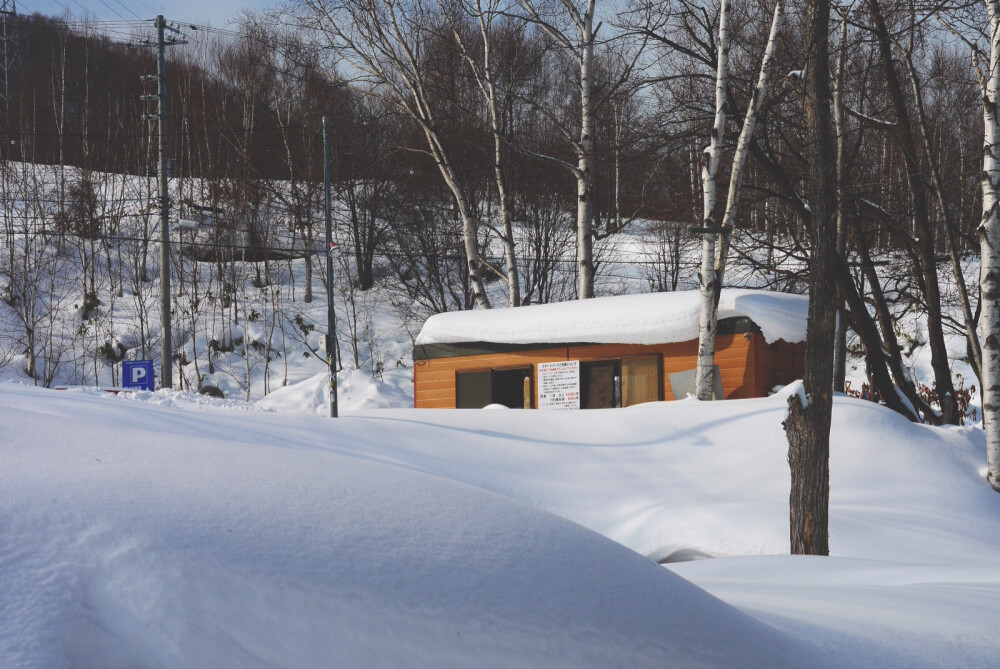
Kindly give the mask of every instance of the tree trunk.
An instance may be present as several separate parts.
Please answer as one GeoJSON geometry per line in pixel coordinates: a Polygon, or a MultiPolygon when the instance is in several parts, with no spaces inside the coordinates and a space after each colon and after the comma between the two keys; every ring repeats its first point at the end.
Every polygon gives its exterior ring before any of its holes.
{"type": "Polygon", "coordinates": [[[714,346],[718,300],[721,287],[715,267],[718,213],[717,208],[717,177],[722,151],[726,123],[725,102],[727,94],[729,48],[729,21],[731,13],[731,0],[722,0],[719,16],[719,28],[717,50],[717,69],[715,87],[715,114],[712,134],[709,146],[702,155],[703,226],[700,283],[700,317],[699,340],[695,390],[699,400],[706,401],[713,399],[714,375],[714,346]]]}
{"type": "Polygon", "coordinates": [[[877,39],[882,66],[885,71],[886,88],[896,116],[894,134],[906,164],[905,174],[913,208],[914,240],[912,244],[920,263],[914,272],[925,298],[927,313],[928,343],[931,350],[931,360],[943,422],[958,424],[957,406],[943,331],[941,302],[934,245],[934,233],[929,220],[927,189],[916,147],[916,143],[903,90],[891,52],[891,37],[878,0],[868,0],[873,30],[877,39]]]}
{"type": "Polygon", "coordinates": [[[479,254],[478,223],[472,212],[463,187],[459,183],[456,173],[436,131],[425,126],[425,134],[432,149],[441,174],[453,194],[460,219],[462,224],[464,249],[466,254],[468,275],[474,301],[480,308],[487,309],[492,307],[485,289],[482,268],[483,263],[479,254]]]}
{"type": "Polygon", "coordinates": [[[956,231],[957,227],[946,195],[939,168],[931,145],[931,141],[918,74],[914,66],[911,53],[905,52],[905,63],[913,91],[918,123],[931,175],[933,189],[944,219],[945,237],[959,301],[966,329],[967,348],[972,357],[971,364],[979,375],[982,365],[982,356],[981,347],[976,332],[976,320],[974,316],[957,248],[956,231]]]}
{"type": "Polygon", "coordinates": [[[593,24],[595,1],[589,0],[582,22],[581,38],[583,42],[580,57],[581,126],[580,137],[577,147],[577,252],[578,280],[578,299],[594,298],[594,285],[595,271],[593,255],[593,185],[595,169],[594,143],[595,121],[594,84],[594,36],[593,24]]]}
{"type": "Polygon", "coordinates": [[[520,275],[516,252],[516,246],[513,231],[511,209],[511,199],[507,183],[505,158],[503,148],[503,140],[501,134],[503,126],[496,98],[496,89],[493,72],[491,32],[487,29],[492,22],[494,15],[492,11],[486,18],[480,12],[480,24],[483,41],[483,73],[484,77],[483,88],[487,98],[491,128],[494,140],[494,172],[501,218],[501,237],[504,250],[508,288],[508,303],[510,307],[519,307],[521,302],[520,287],[520,275]]]}
{"type": "Polygon", "coordinates": [[[1000,493],[1000,107],[997,102],[1000,91],[1000,0],[986,0],[990,29],[990,46],[989,69],[981,78],[983,89],[984,125],[985,132],[983,157],[982,186],[983,213],[979,230],[981,245],[982,333],[983,349],[983,415],[987,441],[987,479],[993,488],[1000,493]]]}
{"type": "Polygon", "coordinates": [[[832,410],[833,347],[836,311],[836,291],[830,278],[834,273],[836,250],[836,232],[834,222],[836,192],[835,157],[831,132],[830,104],[831,100],[828,45],[830,9],[829,0],[811,0],[807,7],[806,37],[808,41],[805,111],[809,151],[809,201],[811,212],[810,289],[803,385],[805,398],[795,395],[790,399],[789,413],[785,422],[791,478],[790,497],[790,541],[792,554],[828,555],[829,459],[829,438],[832,410]]]}
{"type": "MultiPolygon", "coordinates": [[[[785,0],[776,0],[768,39],[762,59],[757,83],[748,106],[738,140],[731,171],[727,200],[722,222],[723,232],[719,238],[715,262],[717,281],[720,287],[723,282],[728,255],[731,233],[735,226],[746,161],[762,101],[767,91],[770,74],[777,49],[778,38],[783,24],[785,0]]],[[[718,295],[715,302],[717,309],[718,295]]],[[[715,331],[712,335],[714,340],[715,331]]]]}
{"type": "MultiPolygon", "coordinates": [[[[835,129],[836,133],[836,161],[837,195],[836,206],[837,252],[846,259],[846,230],[845,209],[846,203],[845,180],[846,146],[846,124],[844,103],[845,57],[847,38],[847,10],[841,16],[839,49],[837,59],[837,72],[836,85],[833,92],[835,129]]],[[[844,392],[846,384],[846,341],[847,319],[843,296],[838,296],[838,315],[834,346],[834,373],[833,388],[835,392],[844,392]]]]}
{"type": "MultiPolygon", "coordinates": [[[[727,199],[720,233],[709,232],[703,237],[702,260],[702,285],[696,394],[699,399],[706,400],[712,397],[715,340],[717,332],[717,313],[729,249],[730,235],[735,223],[746,160],[762,100],[767,91],[768,81],[784,16],[784,0],[777,0],[768,39],[762,59],[757,83],[749,103],[738,140],[731,170],[727,199]],[[705,277],[711,278],[706,288],[705,277]]],[[[722,41],[723,37],[722,20],[731,10],[727,3],[723,5],[720,17],[720,40],[719,63],[723,62],[722,41]]],[[[721,144],[721,134],[716,126],[706,165],[712,158],[718,137],[721,144]]],[[[711,199],[711,219],[715,218],[715,186],[713,177],[711,199]]],[[[725,41],[726,47],[725,61],[728,68],[728,19],[726,19],[725,41]]],[[[710,227],[708,204],[709,191],[706,187],[706,227],[710,227]]],[[[719,80],[724,74],[720,65],[716,91],[718,97],[720,91],[719,80]]],[[[717,97],[716,123],[718,123],[721,108],[717,97]]],[[[714,159],[716,169],[720,152],[714,159]]],[[[722,112],[722,125],[726,124],[722,112]]]]}

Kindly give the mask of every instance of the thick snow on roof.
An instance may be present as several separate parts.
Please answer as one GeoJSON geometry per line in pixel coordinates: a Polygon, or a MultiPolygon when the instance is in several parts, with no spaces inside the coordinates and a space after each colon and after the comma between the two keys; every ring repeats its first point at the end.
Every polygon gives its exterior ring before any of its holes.
{"type": "MultiPolygon", "coordinates": [[[[585,343],[657,344],[687,341],[698,337],[700,300],[698,291],[673,292],[627,295],[505,309],[453,312],[435,315],[427,320],[416,340],[416,345],[473,342],[516,344],[576,342],[585,343]]],[[[782,339],[788,342],[805,341],[808,299],[804,296],[760,290],[723,289],[718,314],[719,319],[746,316],[756,323],[769,343],[782,339]]]]}

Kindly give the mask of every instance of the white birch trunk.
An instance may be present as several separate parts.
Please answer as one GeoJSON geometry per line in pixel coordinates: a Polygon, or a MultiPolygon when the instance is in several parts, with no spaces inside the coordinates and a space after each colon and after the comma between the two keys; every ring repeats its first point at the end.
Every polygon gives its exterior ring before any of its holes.
{"type": "Polygon", "coordinates": [[[478,68],[466,50],[460,34],[455,30],[455,38],[466,55],[486,100],[490,127],[494,140],[494,173],[499,202],[501,223],[501,238],[505,257],[509,307],[518,307],[521,301],[519,273],[510,207],[510,197],[507,186],[502,137],[502,122],[497,101],[497,92],[493,69],[493,56],[492,25],[497,13],[496,6],[492,1],[485,10],[481,1],[477,0],[476,9],[482,43],[482,69],[478,68]]]}
{"type": "MultiPolygon", "coordinates": [[[[779,35],[783,24],[785,0],[777,0],[774,11],[769,36],[762,59],[757,83],[745,115],[744,121],[738,141],[732,165],[726,207],[723,218],[722,227],[724,231],[721,235],[715,260],[717,285],[721,288],[727,260],[731,232],[734,227],[746,162],[761,103],[766,93],[779,35]]],[[[713,310],[717,309],[718,299],[717,290],[713,310]]],[[[713,351],[715,332],[713,329],[713,351]]]]}
{"type": "MultiPolygon", "coordinates": [[[[702,157],[703,227],[707,229],[715,228],[717,221],[717,177],[726,123],[725,104],[728,76],[730,0],[722,0],[720,8],[717,54],[717,70],[715,90],[715,115],[711,140],[702,157]]],[[[700,282],[700,320],[698,358],[696,374],[696,396],[703,401],[711,400],[713,392],[714,336],[708,337],[716,330],[715,311],[716,295],[719,289],[715,268],[716,242],[716,233],[709,230],[703,234],[700,282]]]]}
{"type": "Polygon", "coordinates": [[[479,255],[478,242],[478,222],[472,213],[471,208],[448,156],[440,146],[440,140],[429,130],[425,130],[425,134],[431,146],[441,174],[454,197],[463,228],[463,242],[467,260],[467,267],[474,300],[479,307],[485,309],[491,308],[491,304],[485,289],[482,270],[482,261],[479,255]]]}
{"type": "Polygon", "coordinates": [[[484,89],[487,99],[491,128],[494,138],[494,170],[501,217],[501,235],[505,258],[508,288],[508,306],[515,307],[520,306],[520,280],[510,208],[510,198],[507,187],[501,133],[502,129],[500,115],[496,99],[496,89],[493,78],[492,67],[492,44],[486,24],[481,23],[483,41],[484,75],[484,89]]]}
{"type": "Polygon", "coordinates": [[[501,219],[501,234],[507,272],[508,296],[508,306],[513,308],[521,305],[519,271],[509,203],[509,196],[503,167],[502,145],[499,135],[495,135],[495,177],[499,200],[501,219]]]}
{"type": "Polygon", "coordinates": [[[983,415],[987,441],[988,482],[1000,493],[1000,109],[997,104],[1000,91],[1000,0],[986,0],[989,23],[990,48],[989,69],[983,78],[984,140],[982,183],[983,215],[979,231],[981,243],[982,335],[983,349],[983,415]]]}
{"type": "Polygon", "coordinates": [[[483,277],[483,262],[478,249],[478,224],[435,121],[424,71],[419,62],[419,54],[426,36],[418,28],[426,16],[427,9],[418,2],[403,6],[392,2],[346,2],[335,7],[319,0],[307,0],[303,4],[333,50],[351,66],[385,88],[383,95],[418,124],[425,135],[429,150],[446,184],[454,196],[463,227],[463,239],[467,260],[467,271],[475,302],[481,308],[491,308],[483,277]]]}
{"type": "Polygon", "coordinates": [[[577,178],[577,254],[578,276],[578,299],[585,299],[594,297],[593,224],[593,197],[592,186],[594,175],[594,145],[593,141],[595,128],[594,89],[594,45],[595,39],[593,23],[596,0],[588,0],[579,30],[581,41],[580,66],[581,122],[580,137],[577,148],[578,169],[577,178]]]}
{"type": "MultiPolygon", "coordinates": [[[[596,105],[594,81],[596,29],[594,25],[596,0],[586,0],[584,12],[580,12],[575,0],[558,0],[553,4],[561,7],[573,30],[572,35],[542,17],[533,0],[520,0],[530,19],[571,57],[579,68],[580,116],[579,139],[572,139],[576,161],[576,166],[550,156],[539,155],[560,164],[574,175],[577,183],[577,250],[578,300],[594,297],[595,264],[593,256],[594,230],[593,188],[595,168],[594,137],[596,126],[596,105]]],[[[569,136],[569,129],[560,124],[561,129],[569,136]]],[[[548,5],[546,12],[553,7],[548,5]]]]}

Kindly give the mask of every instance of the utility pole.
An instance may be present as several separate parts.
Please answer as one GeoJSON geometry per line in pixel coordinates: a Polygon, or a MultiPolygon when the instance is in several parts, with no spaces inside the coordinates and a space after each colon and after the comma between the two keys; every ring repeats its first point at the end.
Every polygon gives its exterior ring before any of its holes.
{"type": "Polygon", "coordinates": [[[156,75],[145,75],[145,79],[156,79],[158,92],[154,95],[144,95],[142,99],[154,99],[158,102],[156,115],[143,115],[144,120],[156,120],[159,139],[158,184],[158,195],[160,214],[160,281],[161,315],[161,388],[172,388],[172,338],[171,315],[169,216],[170,207],[169,186],[169,169],[166,125],[167,119],[167,98],[165,52],[165,47],[187,43],[175,38],[166,39],[165,34],[166,30],[180,34],[176,28],[167,26],[163,15],[158,15],[155,20],[157,35],[156,43],[143,45],[157,48],[158,63],[156,75]]]}
{"type": "Polygon", "coordinates": [[[15,0],[0,0],[0,102],[3,108],[4,131],[10,134],[9,106],[14,93],[15,77],[20,64],[19,33],[17,9],[15,0]]]}
{"type": "Polygon", "coordinates": [[[167,104],[166,93],[165,42],[165,23],[163,15],[158,15],[156,19],[158,55],[158,94],[157,122],[159,138],[158,181],[158,193],[160,205],[160,275],[161,307],[161,388],[172,388],[172,348],[170,266],[170,254],[168,220],[170,206],[166,125],[167,104]]]}
{"type": "Polygon", "coordinates": [[[332,237],[331,179],[330,170],[330,160],[328,118],[324,114],[322,122],[322,130],[324,154],[324,179],[325,217],[327,256],[326,260],[327,266],[328,333],[326,338],[327,361],[329,366],[330,410],[330,417],[338,418],[336,354],[336,318],[334,306],[334,276],[333,259],[335,248],[332,237]]]}

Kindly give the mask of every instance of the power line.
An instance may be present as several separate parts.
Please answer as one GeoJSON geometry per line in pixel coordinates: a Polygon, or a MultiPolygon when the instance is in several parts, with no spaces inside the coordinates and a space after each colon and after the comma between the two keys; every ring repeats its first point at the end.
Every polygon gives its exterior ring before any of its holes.
{"type": "Polygon", "coordinates": [[[104,0],[98,0],[98,1],[123,21],[127,20],[113,7],[104,0]]]}
{"type": "MultiPolygon", "coordinates": [[[[132,15],[138,20],[142,20],[131,8],[130,6],[122,2],[122,0],[115,0],[117,3],[119,5],[132,15]]],[[[146,9],[150,9],[147,6],[146,9]]],[[[143,5],[144,3],[139,2],[143,5]]]]}

